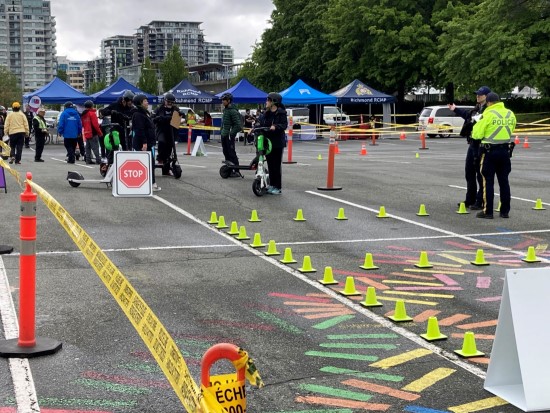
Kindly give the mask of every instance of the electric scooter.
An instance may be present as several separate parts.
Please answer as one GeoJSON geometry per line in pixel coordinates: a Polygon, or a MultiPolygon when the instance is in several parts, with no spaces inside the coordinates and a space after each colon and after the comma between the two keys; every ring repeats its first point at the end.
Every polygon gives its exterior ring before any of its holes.
{"type": "Polygon", "coordinates": [[[268,131],[270,127],[259,127],[254,129],[256,145],[258,156],[257,166],[255,178],[252,184],[252,190],[256,196],[263,196],[266,192],[270,184],[269,177],[269,171],[268,171],[266,155],[271,154],[272,146],[271,141],[265,137],[264,138],[263,132],[268,131]]]}

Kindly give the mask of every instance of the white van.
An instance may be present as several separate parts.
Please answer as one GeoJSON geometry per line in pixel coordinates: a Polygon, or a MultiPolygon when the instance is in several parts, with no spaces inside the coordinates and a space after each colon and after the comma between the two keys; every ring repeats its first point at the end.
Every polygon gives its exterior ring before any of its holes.
{"type": "MultiPolygon", "coordinates": [[[[432,138],[438,135],[444,138],[459,134],[464,123],[464,119],[449,109],[447,105],[443,105],[439,106],[434,106],[424,107],[421,112],[418,119],[418,131],[426,131],[428,137],[432,138]]],[[[457,108],[464,109],[474,109],[473,106],[457,106],[457,108]]]]}

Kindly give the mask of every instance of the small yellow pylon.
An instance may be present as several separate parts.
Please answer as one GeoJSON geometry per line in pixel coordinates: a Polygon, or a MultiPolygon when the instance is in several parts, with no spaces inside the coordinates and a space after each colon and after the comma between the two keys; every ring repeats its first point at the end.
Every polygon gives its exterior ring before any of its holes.
{"type": "Polygon", "coordinates": [[[298,209],[296,214],[296,218],[295,216],[294,221],[306,221],[306,219],[304,218],[302,209],[298,209]]]}
{"type": "Polygon", "coordinates": [[[321,154],[319,154],[317,158],[317,160],[322,160],[323,159],[321,154]]]}
{"type": "Polygon", "coordinates": [[[447,336],[440,333],[440,330],[438,325],[438,321],[436,317],[429,317],[428,322],[427,329],[427,333],[425,334],[420,334],[421,337],[428,341],[430,341],[443,340],[448,338],[447,336]]]}
{"type": "Polygon", "coordinates": [[[311,262],[310,256],[304,256],[303,261],[302,267],[298,268],[298,272],[299,271],[303,273],[307,273],[316,272],[316,269],[313,268],[311,262]]]}
{"type": "Polygon", "coordinates": [[[500,212],[501,206],[501,201],[499,201],[498,206],[494,211],[499,212],[500,212]]]}
{"type": "Polygon", "coordinates": [[[320,283],[324,285],[334,285],[339,283],[334,279],[333,274],[332,267],[328,266],[324,268],[324,275],[322,280],[319,280],[320,283]]]}
{"type": "Polygon", "coordinates": [[[241,240],[247,240],[251,238],[247,236],[247,235],[245,226],[240,226],[239,230],[239,234],[236,237],[236,239],[241,240]]]}
{"type": "Polygon", "coordinates": [[[210,224],[218,224],[218,221],[217,214],[214,210],[212,213],[211,211],[211,216],[209,221],[206,221],[210,224]]]}
{"type": "Polygon", "coordinates": [[[412,321],[412,318],[407,315],[405,307],[405,304],[403,300],[397,300],[396,303],[394,313],[394,315],[387,317],[396,322],[401,322],[412,321]]]}
{"type": "Polygon", "coordinates": [[[223,229],[228,228],[228,227],[225,222],[224,216],[219,216],[218,220],[218,224],[216,226],[217,229],[223,229]]]}
{"type": "Polygon", "coordinates": [[[360,293],[355,287],[354,278],[351,276],[346,277],[346,278],[344,290],[339,291],[341,295],[348,296],[355,296],[360,295],[360,293]]]}
{"type": "Polygon", "coordinates": [[[336,217],[335,218],[335,219],[340,220],[345,220],[349,219],[345,216],[344,208],[339,208],[338,216],[336,217]]]}
{"type": "Polygon", "coordinates": [[[537,258],[535,249],[533,246],[529,246],[531,247],[528,247],[527,256],[521,260],[528,263],[533,263],[540,262],[540,259],[537,258]]]}
{"type": "Polygon", "coordinates": [[[237,235],[239,234],[239,230],[237,221],[232,221],[230,228],[230,229],[227,233],[230,235],[237,235]]]}
{"type": "Polygon", "coordinates": [[[426,210],[425,204],[420,204],[419,210],[417,214],[415,215],[420,216],[429,216],[429,215],[426,210]]]}
{"type": "Polygon", "coordinates": [[[545,210],[544,206],[543,208],[542,200],[543,199],[539,198],[536,200],[536,204],[535,207],[531,208],[534,210],[545,210]]]}
{"type": "Polygon", "coordinates": [[[266,244],[261,242],[261,234],[259,233],[255,233],[254,236],[253,241],[250,245],[250,247],[254,248],[258,248],[266,246],[266,244]]]}
{"type": "Polygon", "coordinates": [[[373,260],[372,254],[370,253],[366,253],[365,255],[364,264],[359,267],[365,270],[370,270],[379,269],[379,267],[374,265],[373,260]]]}
{"type": "Polygon", "coordinates": [[[261,221],[258,216],[257,210],[253,209],[255,210],[252,210],[250,219],[247,221],[252,222],[261,222],[261,221]]]}
{"type": "Polygon", "coordinates": [[[388,218],[388,214],[387,216],[385,208],[384,206],[381,206],[379,210],[379,214],[376,216],[379,218],[388,218]]]}
{"type": "Polygon", "coordinates": [[[416,157],[417,159],[420,158],[419,153],[416,153],[415,159],[416,157]]]}
{"type": "Polygon", "coordinates": [[[382,303],[381,303],[377,300],[375,288],[371,286],[370,285],[367,289],[365,299],[364,301],[360,303],[362,306],[367,307],[379,307],[383,305],[382,303]]]}
{"type": "Polygon", "coordinates": [[[455,350],[454,352],[465,358],[471,357],[475,357],[484,356],[485,353],[478,351],[476,346],[475,337],[473,332],[466,332],[464,336],[463,345],[461,350],[455,350]]]}
{"type": "Polygon", "coordinates": [[[466,208],[466,206],[464,202],[461,202],[459,207],[459,211],[458,209],[457,214],[469,214],[469,213],[466,208]]]}
{"type": "Polygon", "coordinates": [[[288,264],[292,264],[297,263],[297,261],[293,259],[292,252],[290,247],[286,247],[284,252],[284,256],[282,260],[280,260],[281,263],[288,264]]]}
{"type": "Polygon", "coordinates": [[[280,252],[277,251],[276,244],[274,240],[270,240],[268,243],[268,248],[266,252],[264,254],[268,256],[279,255],[280,255],[280,252]]]}
{"type": "Polygon", "coordinates": [[[476,256],[475,261],[471,261],[471,264],[478,266],[484,266],[489,265],[489,262],[485,261],[483,249],[478,249],[476,253],[476,256]]]}
{"type": "Polygon", "coordinates": [[[431,268],[434,266],[429,262],[428,258],[427,253],[426,251],[421,251],[420,254],[419,261],[413,265],[416,267],[419,268],[431,268]]]}

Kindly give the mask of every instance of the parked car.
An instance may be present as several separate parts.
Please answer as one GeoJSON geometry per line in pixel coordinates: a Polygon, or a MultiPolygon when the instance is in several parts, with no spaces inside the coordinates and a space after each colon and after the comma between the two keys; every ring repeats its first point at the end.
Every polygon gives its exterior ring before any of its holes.
{"type": "MultiPolygon", "coordinates": [[[[464,123],[464,119],[448,108],[446,104],[439,106],[434,106],[424,107],[421,112],[418,119],[418,131],[425,131],[428,137],[432,138],[438,135],[444,138],[459,134],[464,123]]],[[[458,108],[465,109],[473,109],[473,106],[457,106],[458,108]]]]}
{"type": "Polygon", "coordinates": [[[351,121],[349,116],[340,110],[340,108],[336,106],[323,106],[323,120],[327,126],[335,126],[350,125],[351,121]]]}
{"type": "Polygon", "coordinates": [[[49,128],[56,128],[60,112],[55,110],[46,110],[44,117],[45,120],[48,127],[49,128]]]}

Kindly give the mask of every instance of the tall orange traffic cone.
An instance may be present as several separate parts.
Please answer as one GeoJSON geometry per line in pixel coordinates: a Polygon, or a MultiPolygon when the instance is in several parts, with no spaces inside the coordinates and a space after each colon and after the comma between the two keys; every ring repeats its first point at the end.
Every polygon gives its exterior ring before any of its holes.
{"type": "Polygon", "coordinates": [[[406,136],[403,130],[400,135],[400,140],[405,140],[406,138],[406,136]]]}
{"type": "Polygon", "coordinates": [[[528,137],[525,137],[524,144],[523,143],[523,148],[530,148],[528,140],[528,137]]]}
{"type": "Polygon", "coordinates": [[[365,156],[363,155],[367,155],[367,153],[366,144],[363,143],[361,147],[361,150],[360,155],[365,156]]]}
{"type": "Polygon", "coordinates": [[[517,134],[514,141],[515,145],[519,145],[520,143],[520,139],[518,135],[517,134]]]}

